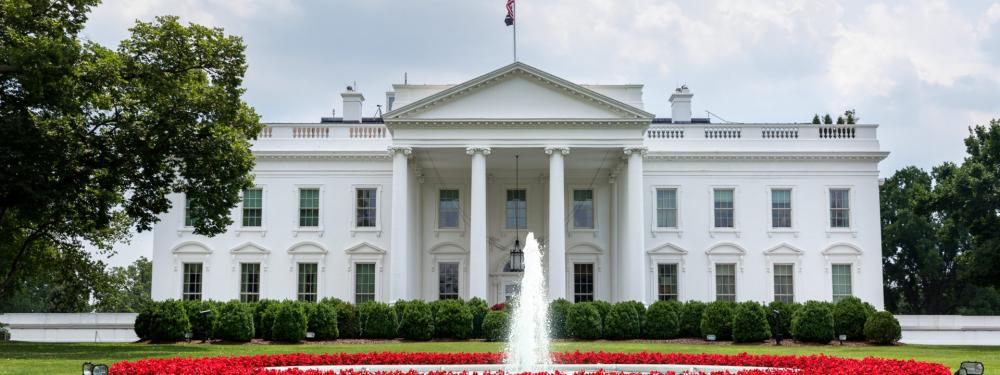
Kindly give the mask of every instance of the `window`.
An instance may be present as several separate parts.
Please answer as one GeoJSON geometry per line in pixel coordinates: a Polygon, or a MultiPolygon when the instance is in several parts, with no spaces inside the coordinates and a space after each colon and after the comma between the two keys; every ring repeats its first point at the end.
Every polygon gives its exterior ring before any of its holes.
{"type": "Polygon", "coordinates": [[[459,228],[460,210],[459,190],[450,189],[448,190],[439,190],[439,204],[438,227],[441,229],[452,229],[459,228]]]}
{"type": "Polygon", "coordinates": [[[830,226],[833,228],[849,228],[850,224],[849,189],[830,189],[830,226]]]}
{"type": "Polygon", "coordinates": [[[774,264],[773,268],[774,276],[774,300],[789,303],[794,302],[794,291],[793,264],[774,264]]]}
{"type": "Polygon", "coordinates": [[[459,263],[455,262],[443,262],[438,264],[439,278],[439,299],[459,299],[459,263]]]}
{"type": "Polygon", "coordinates": [[[262,227],[262,198],[263,190],[259,188],[253,188],[251,189],[245,189],[243,193],[242,227],[262,227]]]}
{"type": "Polygon", "coordinates": [[[319,189],[310,188],[308,189],[300,189],[299,192],[300,197],[299,202],[299,227],[319,227],[319,189]]]}
{"type": "Polygon", "coordinates": [[[200,300],[202,292],[202,263],[183,263],[182,298],[184,300],[200,300]]]}
{"type": "Polygon", "coordinates": [[[191,214],[191,210],[192,206],[190,198],[186,196],[185,197],[184,223],[185,227],[192,227],[195,225],[195,221],[191,214]]]}
{"type": "Polygon", "coordinates": [[[852,264],[832,264],[832,296],[833,302],[837,302],[842,299],[852,295],[852,272],[851,274],[852,264]]]}
{"type": "Polygon", "coordinates": [[[657,227],[662,228],[677,228],[677,189],[656,189],[656,197],[657,227]]]}
{"type": "Polygon", "coordinates": [[[318,280],[318,263],[298,263],[298,278],[297,297],[298,301],[316,302],[318,294],[317,290],[318,280]]]}
{"type": "Polygon", "coordinates": [[[241,271],[240,288],[240,302],[256,302],[259,300],[260,292],[260,263],[241,263],[240,266],[241,271]]]}
{"type": "Polygon", "coordinates": [[[734,189],[714,189],[714,228],[734,228],[734,189]]]}
{"type": "Polygon", "coordinates": [[[360,304],[364,302],[375,300],[375,263],[357,263],[355,266],[356,270],[355,287],[355,303],[360,304]]]}
{"type": "Polygon", "coordinates": [[[356,191],[356,226],[360,228],[372,228],[377,227],[377,189],[373,188],[358,188],[356,191]]]}
{"type": "Polygon", "coordinates": [[[674,300],[678,300],[677,264],[657,264],[658,300],[663,301],[674,300]]]}
{"type": "Polygon", "coordinates": [[[578,263],[573,265],[574,274],[574,302],[585,302],[594,300],[594,273],[593,275],[594,265],[591,263],[578,263]]]}
{"type": "Polygon", "coordinates": [[[527,219],[526,214],[526,190],[522,189],[508,189],[506,193],[506,224],[505,228],[510,229],[526,229],[527,227],[526,223],[527,219]]]}
{"type": "Polygon", "coordinates": [[[736,301],[736,264],[716,264],[716,301],[736,301]]]}
{"type": "Polygon", "coordinates": [[[573,190],[573,227],[579,229],[594,229],[594,203],[593,190],[587,189],[583,189],[579,190],[573,190]]]}
{"type": "Polygon", "coordinates": [[[791,228],[792,224],[791,189],[771,189],[771,207],[772,211],[771,220],[771,224],[772,228],[791,228]]]}

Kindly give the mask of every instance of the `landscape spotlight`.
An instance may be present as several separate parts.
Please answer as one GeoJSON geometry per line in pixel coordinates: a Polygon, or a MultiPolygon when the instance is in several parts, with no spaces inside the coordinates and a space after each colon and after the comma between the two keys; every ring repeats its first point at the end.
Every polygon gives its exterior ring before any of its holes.
{"type": "Polygon", "coordinates": [[[843,345],[844,341],[848,340],[846,334],[841,334],[838,336],[838,340],[839,340],[841,345],[843,345]]]}
{"type": "Polygon", "coordinates": [[[709,341],[716,341],[716,335],[712,334],[708,334],[710,335],[706,335],[706,339],[709,341]]]}
{"type": "Polygon", "coordinates": [[[82,375],[93,375],[93,370],[94,366],[93,364],[89,362],[85,362],[82,366],[82,375]]]}
{"type": "Polygon", "coordinates": [[[93,366],[93,375],[108,375],[109,371],[109,367],[106,365],[102,364],[98,364],[93,366]]]}
{"type": "Polygon", "coordinates": [[[984,374],[984,366],[981,362],[969,361],[963,361],[960,366],[959,370],[954,375],[980,375],[984,374]]]}
{"type": "Polygon", "coordinates": [[[307,339],[311,339],[315,338],[315,332],[306,332],[305,338],[306,337],[307,339]]]}

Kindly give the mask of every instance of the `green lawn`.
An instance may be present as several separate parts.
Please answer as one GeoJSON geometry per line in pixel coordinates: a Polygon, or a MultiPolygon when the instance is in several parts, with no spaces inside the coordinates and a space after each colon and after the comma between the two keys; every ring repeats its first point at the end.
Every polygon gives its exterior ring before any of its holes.
{"type": "MultiPolygon", "coordinates": [[[[191,356],[198,357],[209,356],[306,352],[311,353],[340,352],[401,351],[451,352],[458,351],[499,351],[501,346],[497,343],[475,342],[386,343],[370,344],[233,345],[175,344],[156,345],[146,344],[59,344],[19,343],[0,343],[0,374],[72,374],[77,372],[84,361],[110,364],[117,361],[156,357],[191,356]]],[[[808,354],[823,353],[836,356],[861,358],[868,356],[907,359],[941,363],[954,369],[962,360],[975,359],[984,362],[989,374],[1000,368],[1000,347],[971,347],[910,345],[890,347],[852,346],[812,346],[780,347],[760,345],[722,345],[633,342],[560,342],[555,344],[555,351],[616,351],[629,352],[642,351],[733,354],[743,352],[758,354],[808,354]]]]}

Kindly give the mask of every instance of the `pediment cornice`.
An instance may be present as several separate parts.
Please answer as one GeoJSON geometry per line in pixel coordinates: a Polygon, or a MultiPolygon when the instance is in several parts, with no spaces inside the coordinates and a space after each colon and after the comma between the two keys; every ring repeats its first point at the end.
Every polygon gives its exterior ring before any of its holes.
{"type": "Polygon", "coordinates": [[[646,119],[399,119],[391,122],[387,121],[387,125],[397,129],[416,128],[438,128],[445,129],[475,127],[480,128],[508,128],[521,129],[542,127],[547,128],[603,128],[644,129],[650,125],[650,120],[646,119]]]}
{"type": "Polygon", "coordinates": [[[888,157],[889,152],[854,152],[850,151],[842,152],[741,152],[737,151],[727,152],[683,152],[651,151],[644,157],[649,160],[682,161],[720,161],[735,160],[758,161],[790,161],[813,160],[840,160],[871,161],[878,162],[888,157]]]}

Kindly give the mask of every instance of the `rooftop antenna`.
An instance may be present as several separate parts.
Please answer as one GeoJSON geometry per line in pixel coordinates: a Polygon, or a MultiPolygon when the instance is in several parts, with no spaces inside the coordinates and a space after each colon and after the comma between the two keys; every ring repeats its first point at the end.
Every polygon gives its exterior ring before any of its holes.
{"type": "Polygon", "coordinates": [[[739,122],[735,122],[724,119],[717,115],[707,110],[705,111],[710,117],[714,117],[725,123],[737,123],[739,122]]]}
{"type": "Polygon", "coordinates": [[[380,104],[375,105],[377,106],[376,116],[374,117],[382,118],[382,105],[380,104]]]}
{"type": "Polygon", "coordinates": [[[408,83],[408,73],[404,72],[404,85],[407,85],[408,83]]]}

